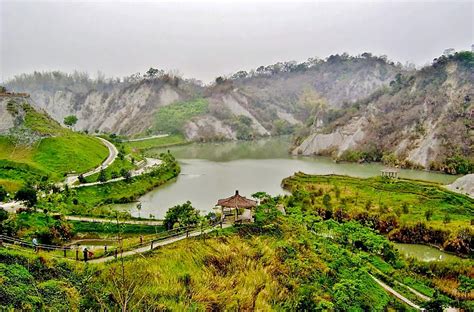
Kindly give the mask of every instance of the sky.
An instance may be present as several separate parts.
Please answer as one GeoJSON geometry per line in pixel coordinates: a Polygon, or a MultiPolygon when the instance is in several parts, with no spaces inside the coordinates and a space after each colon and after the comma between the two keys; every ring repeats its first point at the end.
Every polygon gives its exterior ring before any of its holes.
{"type": "Polygon", "coordinates": [[[443,49],[470,50],[474,40],[474,1],[447,1],[297,1],[237,0],[199,1],[184,0],[170,1],[22,1],[0,0],[0,80],[5,81],[18,74],[52,70],[89,72],[93,77],[100,71],[108,77],[121,77],[138,72],[143,73],[150,67],[177,72],[187,78],[195,78],[208,82],[220,75],[228,75],[239,70],[246,70],[282,61],[303,61],[310,57],[324,58],[332,54],[345,52],[356,55],[367,51],[377,55],[387,55],[390,60],[424,65],[443,53],[443,49]]]}

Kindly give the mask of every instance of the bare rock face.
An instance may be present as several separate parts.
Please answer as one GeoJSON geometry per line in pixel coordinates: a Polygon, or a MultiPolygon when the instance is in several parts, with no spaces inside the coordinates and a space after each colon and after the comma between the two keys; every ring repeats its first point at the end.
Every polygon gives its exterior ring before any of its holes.
{"type": "Polygon", "coordinates": [[[326,129],[313,132],[293,150],[293,154],[311,155],[324,153],[329,150],[338,157],[345,151],[369,152],[375,150],[380,154],[394,154],[402,166],[423,168],[457,173],[451,159],[465,159],[462,161],[474,162],[474,154],[472,149],[474,145],[474,100],[474,78],[472,69],[467,56],[459,56],[457,59],[439,61],[414,73],[399,76],[391,83],[391,87],[374,94],[363,102],[357,111],[349,111],[328,125],[326,129]]]}
{"type": "Polygon", "coordinates": [[[185,135],[187,139],[192,140],[205,140],[203,139],[212,140],[235,140],[236,138],[235,134],[229,126],[224,124],[219,120],[213,116],[209,115],[205,115],[194,118],[185,125],[185,135]]]}
{"type": "Polygon", "coordinates": [[[14,144],[18,144],[30,146],[42,139],[44,137],[49,136],[46,134],[41,134],[29,128],[24,125],[27,112],[27,110],[33,110],[34,105],[33,104],[28,96],[18,96],[14,95],[6,96],[1,95],[0,98],[0,136],[8,137],[14,144]]]}
{"type": "Polygon", "coordinates": [[[296,148],[291,152],[295,155],[299,154],[306,155],[317,155],[333,149],[337,151],[337,156],[341,155],[344,151],[356,148],[362,141],[365,137],[364,128],[367,124],[367,120],[365,117],[359,118],[357,117],[345,126],[331,133],[326,134],[316,133],[311,135],[302,142],[301,145],[296,148]]]}
{"type": "Polygon", "coordinates": [[[39,106],[46,111],[55,119],[60,122],[68,115],[75,115],[79,118],[75,129],[83,130],[112,132],[126,134],[139,133],[147,129],[152,125],[153,115],[159,107],[165,106],[173,102],[186,99],[187,95],[177,88],[166,84],[156,84],[149,82],[143,82],[132,86],[116,85],[112,86],[106,90],[92,90],[85,93],[78,93],[67,89],[50,91],[40,89],[32,91],[31,96],[39,106]]]}
{"type": "Polygon", "coordinates": [[[207,117],[201,116],[188,122],[182,132],[189,138],[206,140],[212,137],[223,137],[228,138],[266,136],[274,133],[278,134],[287,133],[291,127],[305,123],[309,113],[299,107],[299,99],[305,90],[312,90],[326,100],[330,108],[341,108],[345,102],[350,103],[367,96],[380,87],[388,84],[402,69],[382,57],[375,57],[368,54],[352,57],[345,54],[331,56],[324,60],[313,59],[299,64],[292,62],[281,63],[265,66],[246,74],[234,76],[223,83],[203,87],[194,80],[177,78],[166,74],[154,77],[135,75],[119,80],[94,80],[81,73],[66,74],[58,72],[40,73],[36,72],[30,75],[22,75],[6,83],[7,88],[14,91],[30,93],[33,100],[59,122],[69,115],[76,115],[78,119],[75,130],[103,131],[129,135],[140,133],[154,127],[154,114],[161,108],[174,102],[200,98],[205,98],[213,108],[207,117]],[[245,129],[246,135],[236,135],[237,127],[234,121],[242,115],[251,120],[250,129],[245,129]]]}
{"type": "Polygon", "coordinates": [[[452,184],[448,185],[447,184],[447,188],[455,192],[462,193],[460,194],[465,194],[473,198],[474,198],[474,174],[468,174],[455,180],[452,184]]]}
{"type": "Polygon", "coordinates": [[[8,108],[8,104],[11,98],[3,97],[1,98],[0,99],[0,135],[5,134],[7,134],[10,129],[14,126],[15,122],[15,118],[14,114],[11,113],[8,108]]]}

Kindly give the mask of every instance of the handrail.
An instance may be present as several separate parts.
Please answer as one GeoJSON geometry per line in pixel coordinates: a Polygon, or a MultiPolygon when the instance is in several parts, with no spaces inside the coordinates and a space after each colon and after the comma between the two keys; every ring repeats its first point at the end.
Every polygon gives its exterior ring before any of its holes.
{"type": "MultiPolygon", "coordinates": [[[[156,234],[157,236],[137,244],[128,245],[126,249],[132,249],[138,247],[145,246],[149,244],[153,245],[153,243],[160,241],[183,234],[187,234],[192,231],[199,229],[203,231],[206,229],[214,227],[220,223],[219,221],[208,224],[204,226],[200,225],[184,226],[164,231],[156,234]]],[[[0,240],[14,244],[18,244],[23,247],[28,247],[34,249],[38,248],[39,249],[55,251],[61,251],[65,252],[68,250],[77,250],[79,245],[79,244],[64,245],[64,246],[45,244],[33,244],[32,242],[0,234],[0,240]]]]}

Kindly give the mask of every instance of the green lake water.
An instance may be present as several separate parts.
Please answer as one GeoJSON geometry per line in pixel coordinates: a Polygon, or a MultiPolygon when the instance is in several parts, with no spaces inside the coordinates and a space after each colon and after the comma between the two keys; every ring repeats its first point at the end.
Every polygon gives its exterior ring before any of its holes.
{"type": "Polygon", "coordinates": [[[413,257],[419,260],[427,262],[436,261],[441,261],[461,259],[461,258],[455,255],[444,252],[434,247],[418,244],[394,243],[395,247],[399,252],[407,257],[413,257]]]}
{"type": "MultiPolygon", "coordinates": [[[[190,199],[193,205],[204,212],[211,211],[218,199],[233,195],[238,189],[241,194],[248,197],[258,191],[264,191],[275,196],[284,193],[280,185],[282,179],[300,171],[311,174],[340,174],[361,177],[378,176],[383,166],[376,163],[370,164],[336,163],[328,157],[305,157],[289,155],[290,138],[284,137],[274,138],[250,142],[235,142],[192,144],[169,148],[179,161],[182,169],[181,173],[177,179],[144,195],[139,199],[142,204],[141,217],[148,217],[151,213],[156,218],[163,218],[168,208],[190,199]]],[[[401,170],[400,176],[404,178],[419,179],[449,184],[457,177],[436,173],[413,170],[401,170]]],[[[148,150],[148,156],[157,155],[167,149],[148,150]]],[[[122,205],[126,208],[133,208],[136,204],[122,205]]],[[[137,210],[132,209],[132,214],[138,216],[137,210]]]]}

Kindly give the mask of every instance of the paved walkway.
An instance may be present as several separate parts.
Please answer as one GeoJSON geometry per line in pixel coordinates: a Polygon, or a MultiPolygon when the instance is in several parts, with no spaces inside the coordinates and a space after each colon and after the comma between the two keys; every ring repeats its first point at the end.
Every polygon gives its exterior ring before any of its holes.
{"type": "MultiPolygon", "coordinates": [[[[109,154],[106,160],[98,167],[92,170],[81,174],[85,177],[92,175],[96,173],[100,172],[100,170],[104,169],[111,165],[115,160],[119,152],[118,151],[114,144],[102,138],[98,137],[97,137],[108,149],[109,150],[109,154]]],[[[73,175],[66,178],[64,183],[69,185],[71,186],[76,182],[78,181],[79,174],[77,175],[73,175]]]]}
{"type": "MultiPolygon", "coordinates": [[[[201,234],[201,230],[197,230],[189,233],[189,235],[184,234],[169,238],[170,239],[165,239],[161,241],[157,241],[153,243],[153,248],[149,245],[137,248],[136,249],[124,252],[118,256],[126,257],[135,255],[149,251],[157,248],[163,246],[171,244],[180,241],[189,237],[193,237],[200,236],[203,232],[203,234],[208,233],[220,227],[220,225],[217,226],[206,230],[204,230],[201,234]]],[[[96,259],[92,259],[87,262],[89,263],[102,263],[117,259],[113,256],[108,256],[110,257],[105,257],[96,259]]],[[[223,224],[223,228],[226,228],[232,226],[231,224],[223,224]]]]}
{"type": "Polygon", "coordinates": [[[155,135],[147,137],[141,138],[136,139],[122,140],[122,142],[134,142],[143,141],[151,139],[167,137],[170,135],[168,134],[162,134],[160,135],[155,135]]]}
{"type": "Polygon", "coordinates": [[[408,305],[416,309],[421,311],[423,309],[422,308],[408,299],[380,280],[373,276],[374,275],[369,274],[378,284],[388,292],[390,293],[399,299],[404,302],[408,305]]]}
{"type": "MultiPolygon", "coordinates": [[[[158,159],[150,158],[145,158],[146,162],[146,163],[142,168],[134,170],[131,171],[131,176],[133,177],[141,175],[145,173],[151,168],[155,166],[158,166],[162,164],[162,161],[158,159]]],[[[84,183],[80,184],[70,185],[70,188],[79,188],[83,187],[110,183],[120,181],[126,179],[123,177],[117,177],[119,178],[110,179],[104,182],[97,181],[97,182],[84,183]]]]}
{"type": "MultiPolygon", "coordinates": [[[[117,221],[113,219],[99,218],[92,217],[70,216],[65,216],[65,220],[78,221],[90,222],[103,223],[116,223],[117,221]]],[[[160,220],[120,220],[118,221],[122,224],[130,224],[143,225],[158,226],[163,224],[164,223],[160,220]]]]}

